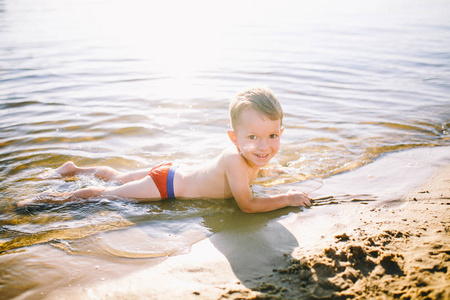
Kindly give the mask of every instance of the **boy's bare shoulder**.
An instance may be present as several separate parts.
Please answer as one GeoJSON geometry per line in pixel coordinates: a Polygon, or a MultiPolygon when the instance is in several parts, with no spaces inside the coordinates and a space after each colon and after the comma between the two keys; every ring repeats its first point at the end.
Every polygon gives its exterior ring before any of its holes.
{"type": "Polygon", "coordinates": [[[254,173],[255,170],[251,170],[253,169],[247,164],[245,159],[244,158],[236,148],[232,147],[231,147],[224,150],[221,155],[220,162],[220,163],[224,171],[228,170],[229,171],[233,170],[233,172],[239,172],[254,173]]]}
{"type": "MultiPolygon", "coordinates": [[[[230,148],[224,150],[221,155],[220,161],[219,163],[225,174],[231,175],[235,178],[239,178],[242,176],[247,177],[248,181],[249,182],[253,181],[256,177],[257,173],[259,172],[259,168],[253,168],[249,166],[242,155],[238,152],[236,148],[230,148]]],[[[246,183],[246,180],[242,181],[246,183]]]]}
{"type": "Polygon", "coordinates": [[[238,162],[242,160],[244,160],[243,159],[239,152],[234,148],[230,147],[225,149],[224,149],[221,155],[221,156],[220,160],[226,163],[229,163],[238,162]]]}
{"type": "Polygon", "coordinates": [[[245,165],[245,161],[237,150],[236,148],[230,147],[225,149],[224,149],[219,157],[217,162],[218,166],[224,170],[224,171],[236,168],[237,167],[243,165],[245,165]]]}

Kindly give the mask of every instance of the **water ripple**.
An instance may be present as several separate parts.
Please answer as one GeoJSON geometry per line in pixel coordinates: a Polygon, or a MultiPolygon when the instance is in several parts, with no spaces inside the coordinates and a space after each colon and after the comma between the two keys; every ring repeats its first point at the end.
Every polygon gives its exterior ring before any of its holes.
{"type": "MultiPolygon", "coordinates": [[[[408,2],[408,13],[404,13],[404,3],[400,1],[372,10],[373,6],[330,4],[331,8],[325,8],[314,2],[295,1],[269,6],[262,3],[257,9],[262,14],[270,11],[271,18],[262,18],[244,4],[229,14],[201,14],[185,20],[183,27],[172,23],[174,15],[150,18],[142,13],[162,8],[140,9],[144,4],[136,0],[128,5],[107,1],[48,1],[41,2],[24,1],[0,3],[0,188],[0,252],[10,253],[20,247],[48,243],[69,253],[87,255],[87,243],[95,242],[99,255],[135,255],[134,251],[121,249],[110,235],[108,242],[97,243],[90,237],[130,226],[141,229],[160,247],[148,253],[164,253],[161,240],[170,241],[174,253],[185,251],[193,243],[210,234],[205,215],[219,228],[224,216],[238,212],[234,202],[186,201],[139,204],[123,201],[109,202],[100,200],[84,205],[47,206],[27,211],[17,211],[14,204],[46,190],[66,191],[92,185],[108,185],[90,178],[39,180],[38,176],[70,159],[81,165],[108,165],[123,171],[147,167],[164,160],[177,160],[189,164],[196,164],[213,157],[229,144],[227,139],[229,99],[242,88],[259,84],[270,86],[282,102],[285,112],[282,146],[272,165],[285,172],[275,180],[260,178],[255,184],[256,192],[275,191],[277,185],[287,185],[313,178],[324,178],[366,165],[388,152],[427,146],[450,146],[449,130],[450,54],[448,15],[449,4],[433,2],[425,6],[408,2]],[[134,16],[127,22],[116,22],[128,15],[134,16]],[[106,12],[100,15],[88,12],[106,12]]],[[[315,201],[315,205],[324,205],[376,201],[376,195],[336,195],[315,201]]]]}

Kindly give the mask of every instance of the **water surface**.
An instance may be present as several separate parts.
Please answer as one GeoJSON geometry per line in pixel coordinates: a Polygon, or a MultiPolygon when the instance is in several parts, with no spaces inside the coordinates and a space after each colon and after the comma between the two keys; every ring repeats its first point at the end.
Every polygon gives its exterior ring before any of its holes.
{"type": "MultiPolygon", "coordinates": [[[[15,296],[26,290],[45,293],[39,281],[32,285],[23,285],[27,259],[37,261],[32,268],[38,272],[56,273],[58,266],[28,246],[40,244],[70,265],[75,255],[83,255],[86,265],[100,263],[134,269],[129,257],[164,257],[186,252],[193,243],[219,230],[224,215],[238,213],[234,201],[162,202],[140,204],[123,201],[98,201],[83,205],[48,206],[35,210],[15,210],[16,203],[47,190],[68,191],[87,186],[108,184],[90,177],[44,180],[37,179],[44,172],[71,160],[82,166],[108,165],[122,171],[148,167],[165,160],[196,164],[213,157],[230,144],[227,139],[229,99],[243,88],[258,85],[269,86],[280,99],[286,113],[281,150],[271,165],[286,172],[275,180],[263,177],[254,186],[256,193],[266,193],[278,187],[314,178],[325,178],[366,165],[388,152],[427,146],[450,146],[448,130],[450,122],[450,4],[446,1],[373,1],[367,4],[356,1],[316,1],[246,2],[234,1],[218,4],[201,1],[156,3],[145,1],[53,1],[7,0],[0,3],[0,243],[2,264],[8,267],[10,280],[2,287],[15,296]],[[128,239],[121,229],[145,242],[128,239]]],[[[63,286],[69,283],[65,280],[54,283],[63,286]]]]}

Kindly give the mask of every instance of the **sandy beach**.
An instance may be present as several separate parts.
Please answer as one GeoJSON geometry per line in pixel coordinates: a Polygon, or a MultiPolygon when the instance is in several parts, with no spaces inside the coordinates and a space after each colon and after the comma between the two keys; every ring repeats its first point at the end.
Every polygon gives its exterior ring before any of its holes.
{"type": "Polygon", "coordinates": [[[315,252],[305,255],[303,249],[297,249],[292,255],[287,266],[278,269],[273,277],[260,285],[258,291],[290,299],[300,298],[333,299],[450,299],[450,274],[448,270],[450,266],[450,216],[449,212],[450,198],[450,165],[447,165],[423,185],[406,195],[407,204],[398,208],[383,207],[375,208],[361,215],[360,221],[353,230],[343,230],[341,234],[335,235],[334,240],[315,252]]]}
{"type": "Polygon", "coordinates": [[[56,289],[47,295],[46,299],[169,299],[308,299],[450,299],[450,265],[450,226],[450,152],[448,147],[417,149],[393,153],[359,169],[326,179],[323,187],[312,194],[316,201],[311,209],[291,209],[265,214],[250,215],[236,214],[222,220],[223,228],[212,236],[193,245],[189,253],[170,257],[159,263],[119,278],[105,279],[78,287],[67,287],[56,289]]]}

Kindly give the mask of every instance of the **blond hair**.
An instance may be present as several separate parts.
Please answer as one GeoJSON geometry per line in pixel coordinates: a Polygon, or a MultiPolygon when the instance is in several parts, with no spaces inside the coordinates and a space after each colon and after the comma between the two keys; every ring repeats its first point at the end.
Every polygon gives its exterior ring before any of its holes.
{"type": "Polygon", "coordinates": [[[229,110],[230,112],[231,127],[234,129],[237,124],[238,124],[241,113],[248,108],[252,108],[258,112],[263,114],[272,120],[277,120],[279,119],[282,123],[283,115],[283,111],[280,103],[273,93],[269,88],[252,88],[244,91],[240,93],[231,101],[229,110]]]}

